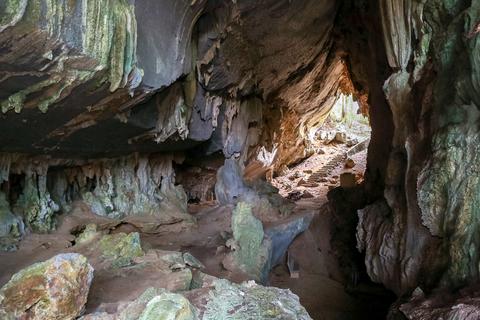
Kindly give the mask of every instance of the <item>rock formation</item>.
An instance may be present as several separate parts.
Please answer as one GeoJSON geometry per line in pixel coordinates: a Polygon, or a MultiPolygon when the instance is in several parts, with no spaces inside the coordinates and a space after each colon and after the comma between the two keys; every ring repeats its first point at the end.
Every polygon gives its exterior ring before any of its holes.
{"type": "MultiPolygon", "coordinates": [[[[340,92],[352,94],[370,120],[372,130],[364,182],[357,188],[353,183],[342,199],[362,198],[331,206],[358,215],[345,217],[346,228],[341,235],[349,243],[355,236],[369,278],[393,291],[399,297],[408,297],[419,287],[427,299],[436,290],[453,291],[480,282],[479,114],[480,100],[480,2],[463,0],[335,0],[263,0],[259,1],[167,0],[64,0],[58,1],[4,0],[0,7],[0,250],[14,251],[23,237],[31,233],[47,233],[56,230],[59,215],[66,216],[79,201],[97,216],[135,227],[140,233],[155,234],[177,225],[193,227],[195,219],[188,211],[187,201],[217,200],[222,205],[235,205],[233,237],[241,249],[234,252],[235,261],[263,257],[262,242],[271,237],[263,224],[287,218],[293,208],[267,183],[274,175],[314,152],[310,131],[323,123],[340,92]],[[239,216],[248,218],[246,240],[236,227],[239,216]],[[188,177],[194,171],[203,179],[188,177]]],[[[280,240],[282,250],[309,223],[289,224],[295,232],[280,240]]],[[[8,307],[6,312],[41,312],[23,304],[18,310],[8,307]]],[[[151,304],[152,310],[169,301],[177,296],[166,296],[151,304]]],[[[407,317],[416,318],[414,307],[398,307],[407,317]]],[[[135,254],[119,264],[123,267],[135,258],[135,254]]],[[[65,318],[76,316],[79,310],[66,314],[65,318]]],[[[86,232],[79,242],[91,237],[86,232]]],[[[351,261],[356,254],[345,254],[351,261]]]]}
{"type": "Polygon", "coordinates": [[[44,262],[37,263],[26,268],[15,274],[12,278],[0,291],[0,316],[4,319],[20,319],[24,318],[33,319],[75,319],[81,314],[85,305],[93,277],[93,269],[84,256],[77,254],[60,254],[44,262]]]}

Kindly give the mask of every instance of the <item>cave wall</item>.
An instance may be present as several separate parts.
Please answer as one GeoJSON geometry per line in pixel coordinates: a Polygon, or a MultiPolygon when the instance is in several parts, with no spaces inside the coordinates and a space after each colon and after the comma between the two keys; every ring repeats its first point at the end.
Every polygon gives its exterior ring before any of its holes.
{"type": "MultiPolygon", "coordinates": [[[[372,143],[369,149],[366,188],[373,204],[359,211],[357,237],[359,249],[365,252],[365,262],[369,276],[376,282],[382,283],[400,295],[409,293],[418,286],[427,291],[436,287],[457,288],[478,281],[477,196],[476,148],[478,100],[477,65],[479,55],[477,37],[479,6],[475,1],[405,1],[381,1],[375,4],[364,2],[349,3],[346,8],[353,9],[360,21],[358,30],[365,32],[363,41],[348,35],[348,30],[354,30],[344,23],[340,25],[347,30],[344,45],[348,48],[352,74],[359,90],[368,90],[372,125],[372,143]],[[375,65],[368,70],[357,67],[369,60],[362,52],[374,53],[375,65]],[[384,124],[377,122],[376,117],[390,113],[390,117],[382,116],[384,124]]],[[[353,22],[353,15],[344,10],[346,16],[353,22]]]]}

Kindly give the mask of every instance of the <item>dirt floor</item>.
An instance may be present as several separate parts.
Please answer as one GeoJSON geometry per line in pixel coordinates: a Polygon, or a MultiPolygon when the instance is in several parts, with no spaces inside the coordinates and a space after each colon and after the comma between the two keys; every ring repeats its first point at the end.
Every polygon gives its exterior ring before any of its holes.
{"type": "MultiPolygon", "coordinates": [[[[308,185],[299,184],[300,180],[308,181],[311,176],[331,161],[337,155],[347,151],[347,146],[332,144],[324,147],[324,153],[315,155],[288,170],[285,176],[276,178],[273,182],[279,188],[282,195],[287,196],[300,192],[303,196],[296,200],[296,205],[293,215],[312,211],[315,215],[309,229],[295,240],[289,250],[289,255],[299,264],[299,278],[291,278],[286,265],[279,265],[272,270],[268,285],[290,289],[299,296],[302,303],[314,319],[375,319],[375,304],[365,302],[366,296],[356,296],[346,293],[346,281],[339,270],[338,262],[333,254],[330,246],[331,232],[331,218],[327,212],[320,209],[326,202],[326,194],[329,189],[339,185],[339,175],[346,170],[353,172],[360,180],[365,169],[365,150],[352,158],[355,164],[352,168],[344,169],[345,161],[339,161],[325,176],[308,185]],[[305,190],[311,195],[305,198],[305,190]]],[[[226,253],[224,233],[231,231],[230,226],[231,207],[220,207],[212,203],[197,205],[190,205],[190,211],[197,219],[197,225],[193,229],[160,234],[140,234],[143,250],[154,249],[188,251],[200,260],[205,266],[205,273],[239,282],[245,280],[242,276],[230,273],[222,267],[221,263],[226,253]]],[[[108,226],[110,221],[94,215],[81,203],[75,203],[72,213],[60,217],[59,229],[54,233],[41,235],[31,233],[21,242],[18,251],[9,253],[0,252],[0,286],[6,283],[15,272],[35,262],[42,261],[62,252],[77,252],[82,253],[87,249],[74,244],[75,238],[71,231],[89,223],[108,226]]],[[[133,269],[119,273],[96,270],[87,306],[87,313],[93,310],[101,303],[107,303],[136,298],[145,288],[156,285],[166,287],[176,280],[154,272],[138,272],[133,269]]],[[[110,229],[111,233],[138,231],[132,225],[124,224],[110,229]]],[[[95,258],[92,263],[95,269],[95,258]]]]}

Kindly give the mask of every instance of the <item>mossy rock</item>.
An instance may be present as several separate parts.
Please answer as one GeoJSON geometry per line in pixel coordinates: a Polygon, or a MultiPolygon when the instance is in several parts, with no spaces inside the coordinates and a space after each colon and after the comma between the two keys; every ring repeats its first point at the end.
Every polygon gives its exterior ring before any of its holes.
{"type": "Polygon", "coordinates": [[[268,241],[264,241],[264,232],[262,223],[253,215],[251,205],[244,202],[239,202],[234,209],[232,217],[232,226],[234,245],[234,250],[232,253],[233,262],[239,269],[247,274],[252,278],[256,280],[261,280],[264,269],[269,257],[269,245],[268,241]]]}
{"type": "Polygon", "coordinates": [[[179,294],[165,292],[162,294],[155,297],[149,301],[145,309],[139,318],[139,320],[194,320],[198,319],[196,309],[186,298],[179,294]]]}
{"type": "Polygon", "coordinates": [[[290,290],[261,286],[252,281],[238,285],[223,279],[214,282],[215,288],[210,294],[209,300],[205,307],[205,309],[202,320],[246,320],[269,319],[298,320],[310,320],[311,318],[303,306],[300,304],[298,296],[294,295],[290,290]]]}
{"type": "Polygon", "coordinates": [[[145,255],[141,247],[141,246],[139,233],[135,232],[129,234],[122,233],[106,235],[101,238],[99,242],[99,247],[102,257],[111,263],[112,268],[118,268],[130,265],[134,258],[145,255]]]}
{"type": "Polygon", "coordinates": [[[44,262],[34,264],[16,273],[6,285],[0,289],[0,319],[25,319],[38,320],[42,319],[61,320],[75,319],[80,315],[86,303],[91,282],[93,278],[93,269],[83,255],[72,253],[60,254],[44,262]]]}

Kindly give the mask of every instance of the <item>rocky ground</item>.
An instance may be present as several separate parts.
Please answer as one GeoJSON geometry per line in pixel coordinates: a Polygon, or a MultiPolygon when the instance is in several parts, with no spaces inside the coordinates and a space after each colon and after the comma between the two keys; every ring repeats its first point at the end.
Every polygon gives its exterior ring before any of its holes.
{"type": "MultiPolygon", "coordinates": [[[[19,270],[62,253],[78,253],[86,257],[95,270],[92,283],[86,304],[86,313],[117,310],[119,302],[137,301],[150,287],[164,288],[172,292],[182,292],[193,301],[190,291],[199,274],[206,275],[208,279],[227,279],[235,283],[241,283],[253,277],[240,270],[229,268],[225,261],[232,254],[229,241],[232,237],[232,206],[219,206],[213,202],[189,205],[189,212],[197,219],[194,226],[173,226],[168,230],[155,233],[142,232],[147,228],[138,228],[138,224],[125,222],[121,223],[95,215],[81,202],[76,202],[71,213],[62,217],[56,232],[49,234],[29,234],[19,245],[19,251],[0,254],[0,285],[7,283],[13,274],[19,270]],[[175,268],[168,266],[159,267],[159,262],[166,254],[169,258],[175,252],[181,258],[186,255],[198,258],[198,265],[190,266],[186,262],[175,268]]],[[[365,168],[366,150],[361,151],[347,160],[338,161],[315,183],[305,184],[300,181],[307,181],[339,155],[344,155],[350,148],[346,144],[333,143],[323,145],[323,151],[288,169],[284,176],[276,177],[273,182],[280,189],[279,193],[295,202],[294,211],[288,219],[277,221],[262,221],[266,233],[300,217],[314,215],[309,228],[295,239],[284,256],[263,282],[274,287],[289,289],[299,297],[300,301],[313,319],[372,319],[372,316],[380,318],[385,312],[384,308],[364,303],[369,298],[376,297],[381,301],[382,291],[376,291],[371,288],[351,294],[347,289],[350,279],[342,272],[331,242],[333,229],[331,212],[326,206],[328,190],[340,185],[339,176],[345,172],[352,172],[360,182],[365,168]],[[297,264],[298,274],[293,277],[287,266],[286,256],[297,264]]],[[[99,319],[91,316],[84,319],[99,319]]]]}

